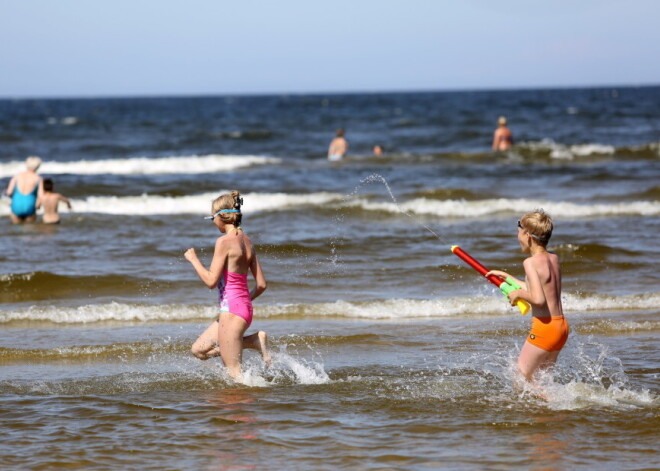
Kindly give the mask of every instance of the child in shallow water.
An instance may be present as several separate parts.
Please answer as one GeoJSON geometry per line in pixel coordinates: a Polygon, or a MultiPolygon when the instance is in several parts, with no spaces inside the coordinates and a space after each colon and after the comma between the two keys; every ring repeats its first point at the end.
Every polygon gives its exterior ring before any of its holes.
{"type": "Polygon", "coordinates": [[[527,381],[531,381],[536,370],[547,368],[554,365],[568,337],[569,327],[564,317],[561,299],[561,271],[558,256],[547,251],[547,245],[553,232],[553,223],[551,217],[541,209],[524,215],[518,222],[518,232],[517,237],[523,252],[532,255],[523,262],[526,278],[525,282],[516,279],[504,271],[493,270],[485,275],[495,275],[505,279],[510,276],[523,288],[509,293],[508,298],[514,306],[517,299],[523,299],[532,305],[532,328],[521,350],[518,361],[520,371],[527,381]]]}
{"type": "Polygon", "coordinates": [[[46,177],[43,181],[43,194],[38,198],[37,205],[37,209],[43,206],[44,212],[42,220],[45,224],[60,224],[60,216],[58,212],[58,206],[60,202],[65,203],[70,211],[72,207],[69,199],[63,196],[62,194],[54,192],[54,185],[52,179],[46,177]]]}
{"type": "Polygon", "coordinates": [[[192,346],[191,351],[199,359],[205,360],[220,355],[231,377],[239,382],[242,378],[241,364],[243,348],[258,349],[267,365],[270,361],[266,333],[262,331],[244,337],[243,335],[252,322],[252,301],[266,290],[267,284],[255,250],[250,239],[241,228],[242,215],[241,211],[242,199],[238,191],[233,191],[229,194],[222,195],[213,201],[210,216],[204,219],[210,219],[219,231],[225,235],[217,238],[213,257],[209,270],[204,267],[197,256],[194,248],[187,249],[184,256],[193,266],[197,274],[207,287],[212,289],[217,287],[219,292],[219,317],[200,336],[192,346]],[[255,288],[249,292],[247,281],[248,270],[251,272],[256,282],[255,288]]]}

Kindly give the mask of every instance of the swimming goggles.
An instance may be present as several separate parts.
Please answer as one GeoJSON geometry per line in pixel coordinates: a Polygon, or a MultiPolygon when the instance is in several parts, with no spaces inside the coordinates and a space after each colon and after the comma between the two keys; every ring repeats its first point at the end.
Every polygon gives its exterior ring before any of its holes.
{"type": "Polygon", "coordinates": [[[224,209],[220,210],[214,214],[213,215],[204,217],[204,219],[208,220],[212,220],[217,216],[222,213],[238,213],[242,212],[240,210],[232,209],[224,209]]]}
{"type": "Polygon", "coordinates": [[[518,220],[517,225],[518,228],[521,229],[531,236],[533,238],[541,242],[545,242],[543,241],[545,240],[538,236],[533,234],[523,227],[520,220],[518,220]]]}

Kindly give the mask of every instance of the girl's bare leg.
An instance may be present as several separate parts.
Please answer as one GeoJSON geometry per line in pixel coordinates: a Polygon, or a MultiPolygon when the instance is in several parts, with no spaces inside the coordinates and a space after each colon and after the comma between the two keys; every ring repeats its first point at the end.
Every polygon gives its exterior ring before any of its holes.
{"type": "Polygon", "coordinates": [[[248,336],[243,337],[243,348],[255,349],[259,351],[266,365],[269,366],[272,364],[270,352],[268,346],[268,336],[264,331],[260,331],[256,333],[248,336]]]}
{"type": "Polygon", "coordinates": [[[220,356],[220,350],[218,340],[218,321],[216,320],[201,334],[191,347],[191,351],[193,355],[202,360],[206,360],[210,358],[220,356]]]}
{"type": "Polygon", "coordinates": [[[218,336],[220,353],[224,363],[232,379],[237,380],[241,380],[241,367],[243,343],[243,335],[248,326],[245,320],[238,316],[228,312],[221,312],[218,330],[218,336]]]}

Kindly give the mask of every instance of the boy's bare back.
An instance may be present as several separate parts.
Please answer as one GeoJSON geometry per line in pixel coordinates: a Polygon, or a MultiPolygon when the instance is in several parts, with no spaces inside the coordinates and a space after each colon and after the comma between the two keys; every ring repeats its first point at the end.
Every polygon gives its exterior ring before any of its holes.
{"type": "Polygon", "coordinates": [[[525,260],[523,264],[527,277],[527,281],[529,289],[533,296],[541,291],[544,299],[543,303],[533,304],[533,317],[563,316],[563,310],[561,302],[561,270],[558,256],[555,253],[543,252],[534,255],[525,260]]]}
{"type": "Polygon", "coordinates": [[[58,211],[58,206],[59,202],[67,203],[69,209],[71,208],[70,201],[62,195],[58,193],[48,192],[44,192],[44,194],[40,197],[39,204],[44,209],[43,222],[51,224],[59,222],[60,218],[58,211]]]}

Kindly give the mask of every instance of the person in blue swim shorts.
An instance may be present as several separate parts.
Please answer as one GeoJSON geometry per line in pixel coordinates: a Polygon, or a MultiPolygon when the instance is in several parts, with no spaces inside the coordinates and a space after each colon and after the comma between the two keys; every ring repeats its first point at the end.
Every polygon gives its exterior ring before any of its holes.
{"type": "Polygon", "coordinates": [[[37,170],[41,164],[41,159],[35,156],[31,156],[26,159],[27,170],[15,175],[10,181],[6,193],[11,199],[10,216],[12,224],[17,224],[25,222],[34,222],[36,219],[36,208],[37,198],[43,194],[43,183],[41,177],[38,176],[37,170]]]}

